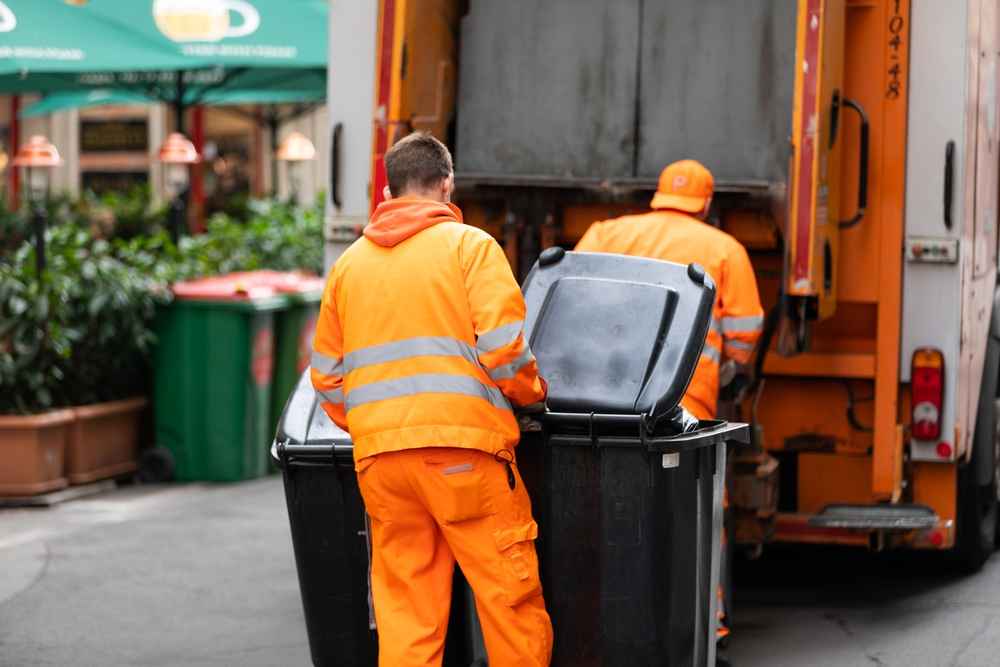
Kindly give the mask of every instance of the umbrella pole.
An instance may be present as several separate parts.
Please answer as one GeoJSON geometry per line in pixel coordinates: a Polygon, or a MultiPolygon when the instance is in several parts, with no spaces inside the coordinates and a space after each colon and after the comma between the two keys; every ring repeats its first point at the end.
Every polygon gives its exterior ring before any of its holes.
{"type": "Polygon", "coordinates": [[[177,72],[175,95],[173,102],[175,118],[175,130],[184,135],[184,122],[185,102],[184,98],[185,92],[185,87],[183,79],[184,72],[177,72]]]}
{"type": "Polygon", "coordinates": [[[272,197],[277,199],[278,193],[278,180],[279,176],[277,155],[278,145],[279,119],[276,113],[272,112],[267,118],[270,137],[271,184],[272,197]]]}
{"type": "MultiPolygon", "coordinates": [[[[174,244],[178,244],[183,230],[187,225],[187,203],[191,185],[176,193],[170,205],[170,231],[174,244]]],[[[184,72],[180,71],[176,73],[175,92],[173,103],[175,119],[175,131],[184,135],[185,117],[185,95],[184,72]]]]}

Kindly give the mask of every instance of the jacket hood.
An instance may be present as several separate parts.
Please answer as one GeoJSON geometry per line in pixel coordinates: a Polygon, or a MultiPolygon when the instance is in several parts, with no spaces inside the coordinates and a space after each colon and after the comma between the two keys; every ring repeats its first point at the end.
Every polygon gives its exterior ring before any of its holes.
{"type": "Polygon", "coordinates": [[[393,247],[429,227],[444,222],[463,222],[463,217],[459,208],[452,204],[447,204],[419,198],[404,197],[383,202],[376,209],[369,223],[364,230],[365,237],[378,245],[385,247],[393,247]]]}

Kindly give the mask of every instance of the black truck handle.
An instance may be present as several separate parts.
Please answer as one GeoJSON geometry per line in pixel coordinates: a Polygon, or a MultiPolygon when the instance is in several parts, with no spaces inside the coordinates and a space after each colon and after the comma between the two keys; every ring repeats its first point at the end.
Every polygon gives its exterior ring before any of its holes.
{"type": "Polygon", "coordinates": [[[342,201],[340,197],[339,187],[340,181],[340,155],[341,137],[343,129],[343,123],[337,122],[333,128],[331,137],[330,192],[331,201],[338,209],[342,207],[342,201]]]}
{"type": "Polygon", "coordinates": [[[954,172],[955,148],[955,142],[952,140],[946,143],[945,160],[944,182],[943,205],[943,218],[946,229],[951,230],[953,225],[954,172]]]}
{"type": "Polygon", "coordinates": [[[853,218],[839,222],[839,228],[844,229],[856,226],[865,216],[867,205],[867,195],[869,175],[869,158],[870,128],[868,118],[862,106],[854,100],[844,97],[840,99],[842,104],[858,113],[861,122],[860,143],[858,201],[857,210],[853,218]]]}

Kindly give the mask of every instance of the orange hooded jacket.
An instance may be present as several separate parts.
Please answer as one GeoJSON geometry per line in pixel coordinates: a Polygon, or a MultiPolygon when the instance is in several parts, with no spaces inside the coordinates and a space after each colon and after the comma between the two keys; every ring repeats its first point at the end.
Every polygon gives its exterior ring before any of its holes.
{"type": "Polygon", "coordinates": [[[488,233],[463,224],[461,211],[453,205],[406,197],[383,202],[360,238],[337,261],[327,282],[315,337],[311,377],[329,416],[352,435],[355,460],[391,451],[440,446],[475,449],[492,454],[516,445],[520,432],[510,404],[522,406],[543,401],[547,390],[522,332],[526,306],[502,249],[488,233]]]}
{"type": "Polygon", "coordinates": [[[749,363],[763,324],[763,311],[759,298],[755,274],[745,249],[736,239],[688,214],[674,210],[655,210],[648,213],[630,216],[593,224],[576,246],[577,251],[602,252],[640,256],[686,264],[695,262],[703,266],[718,286],[712,321],[701,358],[682,404],[701,420],[715,417],[719,387],[719,367],[723,356],[742,364],[749,363]]]}

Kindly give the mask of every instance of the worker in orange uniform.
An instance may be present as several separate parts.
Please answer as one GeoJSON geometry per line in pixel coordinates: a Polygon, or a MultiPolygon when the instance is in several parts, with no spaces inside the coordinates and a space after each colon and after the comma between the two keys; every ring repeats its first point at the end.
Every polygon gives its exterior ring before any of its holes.
{"type": "Polygon", "coordinates": [[[513,454],[520,432],[512,407],[538,405],[545,400],[546,388],[523,333],[525,302],[502,250],[488,233],[463,224],[461,211],[449,202],[454,182],[451,156],[445,145],[429,135],[417,132],[401,140],[384,155],[388,186],[363,235],[337,261],[327,282],[315,337],[311,376],[326,413],[352,436],[359,485],[371,520],[372,558],[371,584],[379,642],[380,667],[441,666],[449,615],[454,565],[457,561],[474,591],[490,665],[549,665],[553,630],[543,600],[535,546],[537,527],[513,454]]]}
{"type": "MultiPolygon", "coordinates": [[[[685,264],[698,263],[711,275],[717,287],[713,316],[702,354],[682,405],[699,419],[715,418],[720,384],[720,366],[726,358],[730,365],[748,365],[763,326],[763,311],[759,298],[754,272],[745,248],[730,235],[706,223],[714,191],[714,179],[708,169],[694,160],[684,160],[669,165],[662,171],[649,213],[622,217],[592,225],[577,245],[576,251],[603,252],[640,256],[685,264]]],[[[724,626],[720,634],[729,634],[724,626]]]]}

